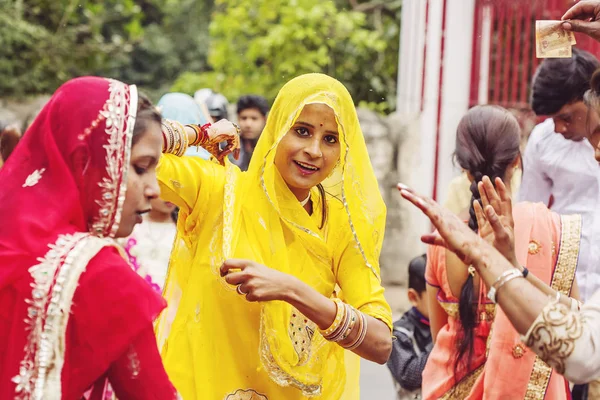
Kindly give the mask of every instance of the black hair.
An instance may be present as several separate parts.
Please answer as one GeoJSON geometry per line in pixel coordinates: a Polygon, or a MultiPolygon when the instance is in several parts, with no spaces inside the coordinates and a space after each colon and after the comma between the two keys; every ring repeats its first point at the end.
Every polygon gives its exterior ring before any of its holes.
{"type": "Polygon", "coordinates": [[[137,141],[141,138],[141,134],[147,130],[149,123],[154,122],[161,123],[162,117],[159,111],[152,103],[147,96],[142,93],[138,93],[138,104],[136,118],[133,131],[132,140],[132,145],[135,145],[137,141]]]}
{"type": "Polygon", "coordinates": [[[408,288],[413,289],[419,293],[425,292],[426,288],[425,274],[427,259],[426,254],[424,254],[414,258],[409,262],[408,275],[408,288]]]}
{"type": "Polygon", "coordinates": [[[237,112],[238,114],[244,110],[254,108],[259,110],[263,116],[266,116],[270,109],[268,101],[264,97],[256,95],[247,95],[240,97],[237,103],[237,112]]]}
{"type": "Polygon", "coordinates": [[[538,67],[533,77],[530,102],[532,110],[538,115],[551,115],[556,113],[564,106],[583,99],[584,94],[590,87],[590,80],[593,74],[600,66],[598,59],[588,52],[573,47],[572,58],[553,58],[545,59],[538,67]]]}
{"type": "MultiPolygon", "coordinates": [[[[478,185],[484,176],[488,176],[494,183],[496,177],[503,179],[507,171],[520,154],[520,127],[515,117],[507,110],[498,106],[485,105],[472,107],[461,120],[457,129],[455,159],[462,169],[470,173],[473,179],[470,189],[472,196],[469,211],[469,226],[473,231],[478,232],[478,226],[475,212],[473,206],[474,201],[481,202],[478,185]]],[[[461,325],[461,331],[457,341],[457,355],[454,368],[456,373],[459,364],[463,363],[469,369],[473,353],[474,335],[474,330],[478,323],[476,303],[477,299],[474,292],[473,276],[468,274],[467,279],[462,288],[459,300],[459,314],[461,325]]]]}

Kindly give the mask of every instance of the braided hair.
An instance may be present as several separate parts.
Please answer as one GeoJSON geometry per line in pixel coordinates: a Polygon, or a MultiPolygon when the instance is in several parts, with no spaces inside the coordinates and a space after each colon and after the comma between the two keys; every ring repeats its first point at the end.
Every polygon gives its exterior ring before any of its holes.
{"type": "MultiPolygon", "coordinates": [[[[462,169],[470,173],[473,178],[470,188],[472,196],[469,211],[469,218],[468,225],[474,232],[478,232],[478,225],[473,205],[474,200],[482,203],[477,184],[487,175],[494,183],[496,177],[504,178],[508,169],[520,155],[520,127],[515,117],[507,110],[498,106],[485,105],[472,107],[461,120],[457,129],[455,159],[462,169]]],[[[455,375],[461,363],[469,370],[473,354],[475,335],[475,328],[478,324],[477,313],[477,298],[474,289],[473,275],[468,274],[467,279],[462,288],[459,301],[459,313],[461,325],[461,331],[457,341],[457,354],[454,367],[455,375]]]]}

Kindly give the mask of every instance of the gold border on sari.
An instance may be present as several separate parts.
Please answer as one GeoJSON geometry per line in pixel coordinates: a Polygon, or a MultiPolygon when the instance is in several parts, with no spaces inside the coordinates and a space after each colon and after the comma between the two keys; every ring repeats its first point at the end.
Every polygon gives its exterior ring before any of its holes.
{"type": "Polygon", "coordinates": [[[463,399],[468,397],[475,383],[479,377],[482,373],[484,369],[485,364],[483,364],[462,379],[447,392],[439,398],[440,400],[455,399],[463,399]]]}
{"type": "MultiPolygon", "coordinates": [[[[564,295],[569,296],[574,282],[579,252],[581,232],[581,215],[565,215],[561,217],[561,239],[557,264],[552,279],[551,287],[564,295]]],[[[544,399],[552,372],[552,368],[538,356],[535,360],[525,396],[526,400],[544,399]]]]}

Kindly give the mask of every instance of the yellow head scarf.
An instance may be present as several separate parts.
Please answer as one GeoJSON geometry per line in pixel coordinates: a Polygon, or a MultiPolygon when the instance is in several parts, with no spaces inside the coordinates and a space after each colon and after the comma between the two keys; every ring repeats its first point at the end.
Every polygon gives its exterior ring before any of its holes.
{"type": "MultiPolygon", "coordinates": [[[[233,256],[241,233],[251,238],[254,252],[263,258],[259,261],[270,267],[299,278],[326,296],[333,295],[336,283],[334,257],[336,240],[331,238],[350,232],[365,263],[354,268],[369,268],[379,279],[379,255],[383,238],[386,211],[372,167],[351,96],[343,85],[333,78],[320,74],[306,74],[291,80],[279,92],[253,155],[248,171],[244,173],[231,164],[226,164],[222,232],[217,233],[220,246],[209,246],[211,250],[204,256],[217,276],[222,261],[233,256]],[[322,184],[326,193],[327,222],[324,227],[306,212],[284,182],[274,163],[275,154],[279,143],[295,122],[305,105],[313,103],[326,104],[334,111],[340,136],[340,159],[333,172],[322,184]]],[[[304,340],[310,342],[300,348],[293,340],[296,321],[303,319],[288,303],[280,301],[261,302],[260,335],[260,356],[262,364],[272,380],[283,386],[291,385],[301,389],[306,396],[319,395],[325,383],[328,398],[339,398],[345,385],[344,354],[342,348],[323,339],[315,325],[308,321],[304,340]]],[[[185,289],[190,263],[172,262],[171,269],[176,268],[178,286],[185,289]]],[[[321,198],[318,190],[314,187],[311,191],[315,216],[321,216],[321,198]]],[[[167,288],[166,295],[177,298],[176,292],[167,288]]],[[[176,249],[173,258],[186,259],[176,249]]]]}

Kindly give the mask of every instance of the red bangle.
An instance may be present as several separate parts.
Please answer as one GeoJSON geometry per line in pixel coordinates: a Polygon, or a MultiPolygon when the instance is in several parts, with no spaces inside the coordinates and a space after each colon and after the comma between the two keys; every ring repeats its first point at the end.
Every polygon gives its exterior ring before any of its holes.
{"type": "Polygon", "coordinates": [[[200,130],[202,134],[197,144],[200,145],[205,143],[208,142],[209,138],[208,129],[212,126],[210,125],[212,124],[208,123],[203,125],[200,127],[200,130]]]}

